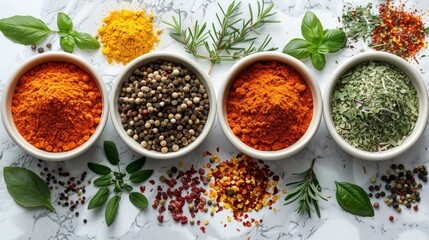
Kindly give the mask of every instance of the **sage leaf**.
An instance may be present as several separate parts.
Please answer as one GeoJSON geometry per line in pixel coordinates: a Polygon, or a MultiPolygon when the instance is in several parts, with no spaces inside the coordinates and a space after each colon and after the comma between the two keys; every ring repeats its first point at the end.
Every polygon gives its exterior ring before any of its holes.
{"type": "Polygon", "coordinates": [[[119,206],[119,203],[121,199],[121,197],[117,195],[114,195],[109,201],[106,208],[105,213],[105,219],[107,226],[112,226],[110,225],[114,222],[117,215],[118,210],[119,206]]]}
{"type": "Polygon", "coordinates": [[[46,24],[41,20],[31,16],[14,16],[12,17],[0,19],[0,30],[7,38],[16,43],[25,45],[38,44],[50,34],[55,31],[50,30],[46,24]]]}
{"type": "Polygon", "coordinates": [[[106,202],[109,195],[110,191],[108,187],[101,187],[97,192],[91,199],[88,205],[88,210],[100,207],[101,206],[106,202]]]}
{"type": "Polygon", "coordinates": [[[132,183],[140,183],[146,180],[152,175],[153,171],[154,170],[141,170],[131,174],[131,175],[129,179],[132,183]]]}
{"type": "Polygon", "coordinates": [[[126,172],[130,174],[132,174],[136,172],[141,169],[144,164],[146,160],[146,157],[142,157],[132,162],[126,166],[126,172]]]}
{"type": "Polygon", "coordinates": [[[119,162],[119,154],[115,144],[111,141],[104,141],[104,148],[105,154],[109,162],[113,165],[117,165],[119,162]]]}
{"type": "Polygon", "coordinates": [[[99,186],[99,187],[112,185],[114,183],[110,180],[113,178],[109,175],[105,175],[105,176],[100,177],[94,180],[94,182],[93,182],[95,186],[99,186]]]}
{"type": "Polygon", "coordinates": [[[304,39],[294,38],[296,39],[293,39],[284,47],[283,52],[284,53],[292,56],[298,59],[304,59],[310,56],[311,52],[310,51],[311,43],[304,39]]]}
{"type": "Polygon", "coordinates": [[[54,207],[51,204],[51,193],[49,188],[45,181],[36,174],[30,170],[20,167],[5,167],[3,170],[3,174],[7,189],[9,193],[16,203],[26,208],[45,207],[51,211],[55,211],[54,207]]]}
{"type": "Polygon", "coordinates": [[[87,33],[81,33],[74,31],[72,31],[71,34],[73,37],[77,47],[83,50],[90,49],[99,49],[100,47],[100,43],[94,37],[87,33]]]}
{"type": "Polygon", "coordinates": [[[65,33],[73,29],[73,23],[71,19],[67,14],[60,12],[59,11],[57,18],[57,25],[60,31],[65,33]]]}
{"type": "Polygon", "coordinates": [[[303,38],[315,45],[320,45],[322,41],[323,37],[323,27],[320,21],[314,13],[308,10],[304,16],[301,27],[301,31],[303,38]]]}
{"type": "Polygon", "coordinates": [[[319,53],[313,53],[310,55],[311,61],[312,63],[315,68],[320,71],[324,68],[326,63],[325,56],[323,54],[319,53]]]}
{"type": "Polygon", "coordinates": [[[148,205],[148,201],[147,199],[142,193],[138,192],[133,192],[129,194],[129,198],[132,204],[137,207],[137,208],[142,209],[146,208],[148,205]]]}
{"type": "Polygon", "coordinates": [[[60,45],[61,47],[64,51],[69,53],[73,53],[75,44],[74,38],[69,35],[63,35],[65,36],[61,36],[60,41],[60,45]]]}
{"type": "Polygon", "coordinates": [[[108,167],[100,164],[89,162],[88,163],[88,168],[94,172],[94,173],[102,175],[106,175],[110,173],[111,173],[111,169],[108,167]]]}
{"type": "Polygon", "coordinates": [[[360,216],[369,217],[374,216],[374,210],[369,198],[367,194],[364,189],[357,185],[345,182],[335,182],[336,186],[336,198],[339,205],[346,211],[352,214],[360,216]]]}
{"type": "Polygon", "coordinates": [[[318,48],[321,49],[326,49],[326,52],[331,53],[336,52],[341,49],[344,45],[346,41],[346,37],[345,32],[339,29],[328,29],[324,31],[324,37],[322,43],[322,45],[318,48]]]}

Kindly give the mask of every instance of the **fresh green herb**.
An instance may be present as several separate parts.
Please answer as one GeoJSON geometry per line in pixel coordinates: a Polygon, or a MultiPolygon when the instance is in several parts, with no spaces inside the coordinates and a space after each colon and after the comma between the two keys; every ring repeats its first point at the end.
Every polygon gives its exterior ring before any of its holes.
{"type": "Polygon", "coordinates": [[[357,185],[345,182],[335,182],[336,186],[336,198],[339,205],[346,211],[352,214],[360,216],[369,217],[374,216],[374,210],[369,198],[367,194],[364,189],[357,185]]]}
{"type": "Polygon", "coordinates": [[[211,61],[210,73],[214,65],[226,61],[233,61],[256,52],[269,51],[273,51],[278,48],[268,48],[271,38],[268,34],[259,46],[254,46],[258,36],[251,36],[251,33],[257,33],[257,30],[262,27],[267,23],[275,23],[279,21],[269,20],[277,13],[272,11],[274,6],[273,3],[266,8],[263,0],[257,2],[257,10],[255,13],[252,7],[249,3],[249,9],[250,19],[240,18],[243,14],[240,10],[241,1],[232,1],[225,10],[219,3],[218,6],[222,14],[216,14],[217,23],[210,24],[211,30],[206,30],[207,23],[200,24],[197,20],[193,28],[189,27],[187,28],[183,27],[181,12],[179,10],[178,18],[173,17],[171,22],[165,22],[169,27],[171,37],[185,46],[186,52],[193,55],[198,58],[211,61]],[[200,55],[199,48],[205,48],[207,55],[200,55]],[[240,46],[242,44],[251,42],[247,48],[240,46]]]}
{"type": "Polygon", "coordinates": [[[120,194],[125,191],[129,193],[129,199],[135,206],[141,209],[147,207],[147,199],[142,193],[132,192],[133,187],[125,182],[140,183],[148,179],[152,174],[154,170],[140,170],[144,165],[146,158],[144,157],[138,159],[130,163],[126,167],[126,172],[121,171],[119,163],[119,154],[115,144],[111,141],[105,141],[103,145],[106,156],[109,161],[112,165],[117,165],[118,171],[113,171],[108,167],[101,164],[88,162],[88,166],[94,173],[104,175],[94,180],[94,185],[100,187],[99,191],[93,196],[88,205],[88,209],[98,208],[104,205],[108,198],[110,191],[109,187],[113,187],[114,196],[110,198],[105,211],[105,221],[109,227],[115,220],[119,206],[120,198],[121,200],[120,194]],[[130,174],[128,180],[126,180],[127,173],[130,174]]]}
{"type": "Polygon", "coordinates": [[[426,34],[429,34],[429,27],[426,27],[424,30],[426,34]]]}
{"type": "Polygon", "coordinates": [[[342,22],[345,28],[348,37],[355,41],[362,39],[364,42],[371,38],[375,28],[378,26],[379,20],[379,16],[371,14],[372,4],[373,3],[369,3],[365,6],[360,6],[356,8],[352,9],[351,8],[346,11],[345,12],[342,17],[342,22]]]}
{"type": "Polygon", "coordinates": [[[26,208],[45,207],[51,211],[55,211],[54,207],[51,204],[51,193],[49,188],[45,181],[36,174],[30,170],[20,167],[5,167],[3,170],[3,174],[7,189],[9,193],[15,201],[18,204],[26,208]]]}
{"type": "Polygon", "coordinates": [[[301,32],[304,39],[297,38],[293,39],[284,47],[283,52],[298,59],[303,59],[310,57],[312,63],[315,68],[320,71],[325,67],[326,62],[324,54],[331,53],[339,51],[344,45],[346,41],[346,36],[343,30],[337,29],[331,29],[323,30],[323,27],[320,21],[314,13],[307,11],[303,19],[301,27],[301,32]]]}
{"type": "Polygon", "coordinates": [[[373,61],[369,61],[360,64],[354,67],[347,72],[338,80],[333,93],[331,103],[331,114],[336,130],[341,137],[350,144],[355,147],[365,151],[375,152],[382,151],[398,146],[407,138],[413,129],[419,115],[418,108],[418,100],[417,93],[411,81],[405,73],[396,67],[383,62],[373,61]]]}
{"type": "Polygon", "coordinates": [[[57,18],[57,24],[59,31],[51,30],[42,20],[29,16],[16,16],[0,19],[0,31],[9,39],[14,42],[25,45],[31,45],[40,43],[43,40],[50,34],[57,33],[60,37],[60,45],[63,50],[70,53],[74,51],[74,47],[76,46],[81,49],[85,50],[90,49],[98,49],[100,46],[99,42],[89,34],[85,33],[80,33],[74,30],[73,29],[73,23],[70,17],[66,13],[59,12],[57,18]]]}
{"type": "Polygon", "coordinates": [[[286,202],[285,205],[289,204],[297,200],[299,205],[297,209],[297,213],[302,213],[306,212],[310,218],[313,210],[311,207],[311,203],[312,203],[317,214],[320,218],[320,209],[318,204],[318,200],[321,199],[327,201],[327,199],[321,195],[321,190],[322,190],[316,175],[313,169],[315,161],[314,158],[309,169],[301,173],[293,174],[302,177],[302,180],[301,180],[287,184],[286,186],[294,185],[295,186],[288,194],[285,199],[286,202]]]}

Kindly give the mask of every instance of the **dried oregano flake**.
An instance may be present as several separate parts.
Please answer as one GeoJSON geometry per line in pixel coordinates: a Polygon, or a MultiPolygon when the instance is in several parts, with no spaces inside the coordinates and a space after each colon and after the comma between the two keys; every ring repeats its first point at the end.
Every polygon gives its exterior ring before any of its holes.
{"type": "Polygon", "coordinates": [[[355,66],[343,75],[336,84],[332,98],[331,107],[332,117],[338,134],[350,144],[355,147],[363,150],[373,152],[386,150],[400,145],[412,131],[418,118],[418,102],[417,93],[411,81],[405,73],[393,65],[378,61],[368,61],[355,66]]]}

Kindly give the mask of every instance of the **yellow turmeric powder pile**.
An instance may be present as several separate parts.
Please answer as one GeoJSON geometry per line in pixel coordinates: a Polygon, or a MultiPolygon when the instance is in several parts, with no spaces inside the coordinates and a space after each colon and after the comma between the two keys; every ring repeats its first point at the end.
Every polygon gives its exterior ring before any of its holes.
{"type": "Polygon", "coordinates": [[[83,70],[75,65],[63,62],[49,62],[37,66],[25,73],[19,80],[13,96],[11,109],[14,122],[18,130],[25,140],[37,148],[50,152],[62,152],[74,149],[86,142],[94,132],[100,121],[102,110],[102,100],[100,91],[94,79],[83,70]]]}
{"type": "Polygon", "coordinates": [[[138,11],[122,10],[120,11],[112,11],[108,16],[103,19],[103,25],[98,30],[99,37],[103,46],[102,53],[106,56],[109,63],[116,62],[125,64],[142,55],[147,53],[155,48],[157,43],[161,40],[157,36],[161,33],[159,29],[154,33],[153,16],[152,12],[148,16],[142,11],[138,11]]]}

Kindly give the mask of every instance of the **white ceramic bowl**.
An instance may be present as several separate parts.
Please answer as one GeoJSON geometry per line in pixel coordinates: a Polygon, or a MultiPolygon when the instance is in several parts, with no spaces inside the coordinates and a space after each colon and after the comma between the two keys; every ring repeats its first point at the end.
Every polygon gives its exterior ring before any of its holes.
{"type": "Polygon", "coordinates": [[[315,134],[320,124],[322,113],[322,100],[320,88],[314,77],[308,68],[300,61],[288,55],[274,52],[265,52],[263,53],[256,53],[244,58],[239,61],[231,68],[222,84],[221,84],[218,97],[219,99],[217,107],[218,117],[220,125],[225,135],[232,144],[240,151],[252,157],[265,160],[277,160],[285,158],[295,154],[305,147],[315,134]],[[263,151],[252,148],[241,141],[232,131],[228,123],[226,105],[231,87],[238,74],[246,68],[257,62],[261,62],[262,61],[275,61],[286,64],[294,68],[297,72],[303,76],[311,91],[313,102],[313,116],[308,128],[304,135],[296,142],[288,147],[280,150],[272,151],[263,151]]]}
{"type": "Polygon", "coordinates": [[[328,82],[324,95],[323,104],[324,109],[323,113],[326,126],[334,140],[344,151],[357,158],[372,161],[378,161],[391,159],[403,153],[416,143],[416,141],[423,135],[428,119],[429,108],[428,99],[428,94],[423,80],[419,72],[409,63],[399,57],[389,53],[381,52],[368,52],[356,55],[346,61],[337,68],[328,82]],[[401,145],[381,152],[370,152],[359,149],[352,146],[341,137],[337,132],[331,116],[331,109],[330,105],[335,86],[340,77],[353,67],[359,64],[371,60],[385,62],[397,67],[405,73],[409,77],[417,92],[419,107],[419,116],[412,132],[404,141],[401,145]]]}
{"type": "Polygon", "coordinates": [[[7,82],[2,95],[1,107],[1,111],[3,123],[7,132],[13,141],[27,153],[36,158],[48,161],[62,161],[71,159],[76,157],[88,150],[97,140],[101,134],[107,122],[108,116],[108,94],[103,80],[93,67],[92,67],[82,59],[74,55],[60,52],[45,53],[32,57],[26,61],[12,74],[11,79],[7,82]],[[35,66],[51,61],[55,61],[72,63],[79,67],[91,75],[97,84],[101,93],[103,106],[100,121],[93,135],[82,145],[69,151],[61,152],[48,152],[35,147],[26,141],[18,131],[14,123],[11,111],[11,104],[16,85],[23,74],[35,66]]]}
{"type": "Polygon", "coordinates": [[[120,137],[128,146],[136,152],[144,156],[156,159],[171,159],[180,157],[185,155],[197,148],[204,140],[210,132],[214,122],[216,113],[215,106],[216,101],[215,92],[207,73],[189,59],[173,53],[159,52],[155,52],[140,56],[129,63],[127,65],[123,71],[116,79],[110,94],[110,111],[113,124],[120,137]],[[205,87],[208,97],[210,105],[210,108],[207,120],[202,132],[195,140],[185,147],[182,148],[175,152],[170,152],[164,153],[153,150],[149,150],[141,146],[140,144],[127,134],[121,122],[120,114],[118,111],[118,100],[124,81],[128,79],[135,69],[151,62],[157,61],[158,60],[163,60],[183,65],[184,67],[193,72],[205,87]]]}

